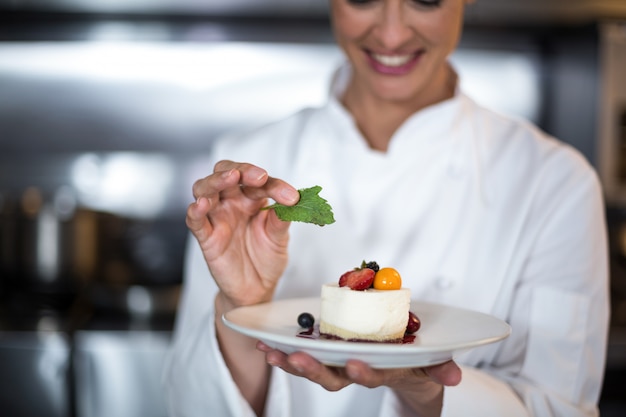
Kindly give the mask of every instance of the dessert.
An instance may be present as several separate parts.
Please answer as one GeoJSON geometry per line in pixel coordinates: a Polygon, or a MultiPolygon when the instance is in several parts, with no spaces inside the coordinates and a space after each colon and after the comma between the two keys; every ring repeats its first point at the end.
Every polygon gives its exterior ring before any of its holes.
{"type": "Polygon", "coordinates": [[[338,283],[326,284],[322,286],[321,295],[321,306],[319,330],[321,335],[355,341],[402,342],[408,327],[416,332],[419,325],[415,325],[416,315],[410,316],[410,290],[402,287],[401,278],[398,272],[392,268],[379,268],[375,262],[367,263],[363,262],[361,266],[345,273],[341,276],[338,283]]]}

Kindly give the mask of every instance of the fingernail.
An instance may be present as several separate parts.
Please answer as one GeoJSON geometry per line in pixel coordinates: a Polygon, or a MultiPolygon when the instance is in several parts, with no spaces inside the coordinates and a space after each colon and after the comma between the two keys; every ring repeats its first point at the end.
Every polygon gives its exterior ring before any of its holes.
{"type": "Polygon", "coordinates": [[[349,366],[347,367],[346,368],[346,372],[351,379],[358,379],[361,375],[360,371],[354,367],[349,366]]]}
{"type": "Polygon", "coordinates": [[[301,364],[300,364],[296,361],[289,361],[289,363],[297,372],[301,373],[305,370],[304,369],[301,364]]]}
{"type": "Polygon", "coordinates": [[[256,180],[260,180],[267,176],[267,172],[266,171],[259,168],[253,168],[251,171],[250,175],[256,179],[256,180]]]}
{"type": "Polygon", "coordinates": [[[281,191],[281,196],[288,200],[292,202],[296,202],[299,198],[300,196],[298,191],[290,188],[286,188],[281,191]]]}

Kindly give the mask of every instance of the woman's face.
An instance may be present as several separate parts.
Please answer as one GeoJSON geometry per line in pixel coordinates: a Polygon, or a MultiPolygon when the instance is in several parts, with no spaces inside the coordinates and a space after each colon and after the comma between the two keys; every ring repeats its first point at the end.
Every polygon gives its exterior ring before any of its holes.
{"type": "Polygon", "coordinates": [[[330,0],[333,29],[338,44],[344,51],[353,66],[354,76],[350,88],[354,87],[359,88],[361,93],[373,94],[376,99],[396,101],[413,100],[419,96],[435,96],[447,87],[449,73],[446,68],[447,57],[456,48],[462,28],[464,5],[469,0],[330,0]]]}

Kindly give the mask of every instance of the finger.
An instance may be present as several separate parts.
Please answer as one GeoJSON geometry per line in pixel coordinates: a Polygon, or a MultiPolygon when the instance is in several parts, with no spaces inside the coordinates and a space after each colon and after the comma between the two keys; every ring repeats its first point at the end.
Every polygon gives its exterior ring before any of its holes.
{"type": "Polygon", "coordinates": [[[304,374],[304,370],[297,366],[292,366],[288,359],[289,357],[288,355],[278,350],[272,349],[267,346],[259,350],[266,351],[266,362],[270,365],[281,369],[286,372],[295,376],[302,377],[307,377],[304,374]]]}
{"type": "Polygon", "coordinates": [[[261,350],[265,353],[266,361],[269,365],[277,367],[282,369],[288,372],[293,373],[291,368],[287,361],[287,355],[281,351],[267,347],[261,350]]]}
{"type": "Polygon", "coordinates": [[[251,228],[258,236],[265,236],[263,243],[274,250],[281,252],[286,251],[286,247],[289,239],[289,229],[291,222],[280,220],[273,210],[269,210],[259,212],[255,219],[251,222],[251,228]]]}
{"type": "Polygon", "coordinates": [[[186,218],[186,224],[188,228],[199,241],[205,240],[211,233],[213,229],[211,224],[207,216],[211,204],[210,201],[205,198],[201,198],[188,206],[186,218]]]}
{"type": "Polygon", "coordinates": [[[238,186],[240,179],[240,172],[235,169],[230,169],[231,170],[216,171],[207,177],[197,180],[193,185],[192,189],[193,195],[196,200],[202,197],[204,197],[210,200],[219,196],[219,193],[230,187],[234,187],[238,186]]]}
{"type": "Polygon", "coordinates": [[[346,374],[353,382],[371,388],[377,387],[383,385],[393,387],[399,385],[406,385],[408,381],[416,382],[420,379],[425,381],[431,380],[437,384],[451,386],[458,385],[461,379],[461,371],[455,362],[451,361],[435,366],[423,368],[391,369],[374,369],[370,367],[365,363],[355,360],[347,361],[346,368],[346,374]]]}
{"type": "Polygon", "coordinates": [[[429,378],[424,371],[419,368],[379,369],[375,369],[371,367],[366,363],[356,360],[351,360],[346,363],[346,374],[353,382],[370,388],[374,388],[382,385],[393,387],[399,385],[404,385],[409,381],[415,382],[417,377],[427,381],[429,378]]]}
{"type": "Polygon", "coordinates": [[[434,381],[440,384],[447,386],[454,386],[458,385],[461,381],[462,377],[462,372],[458,365],[453,361],[449,361],[442,364],[429,367],[423,369],[429,377],[434,381]]]}
{"type": "Polygon", "coordinates": [[[249,163],[241,163],[224,160],[219,162],[215,165],[214,172],[224,172],[233,170],[238,172],[238,176],[240,189],[248,198],[255,199],[259,199],[272,198],[273,200],[286,205],[293,205],[299,200],[300,196],[296,189],[284,181],[276,178],[270,177],[266,171],[261,168],[249,163]]]}
{"type": "Polygon", "coordinates": [[[264,185],[268,178],[268,173],[264,169],[249,163],[244,163],[225,160],[223,160],[216,163],[214,169],[214,173],[232,171],[237,171],[239,174],[239,183],[246,186],[257,187],[264,185]]]}
{"type": "Polygon", "coordinates": [[[250,199],[261,200],[267,198],[264,192],[256,196],[244,193],[244,189],[248,188],[253,190],[261,188],[265,185],[268,179],[268,175],[266,171],[254,165],[247,163],[239,163],[231,161],[220,161],[215,166],[214,173],[227,172],[231,172],[236,173],[237,183],[229,181],[221,193],[221,197],[226,198],[237,197],[243,194],[250,199]]]}
{"type": "Polygon", "coordinates": [[[284,181],[269,176],[265,170],[249,163],[240,163],[224,160],[218,162],[214,168],[214,173],[194,183],[193,188],[194,198],[205,197],[214,205],[221,196],[224,198],[235,197],[242,193],[250,199],[259,200],[270,198],[277,202],[287,205],[294,205],[301,197],[296,189],[284,181]]]}
{"type": "Polygon", "coordinates": [[[261,187],[252,187],[245,185],[240,189],[248,198],[255,199],[271,198],[275,201],[282,204],[290,206],[296,204],[300,197],[299,191],[284,181],[273,177],[268,177],[266,182],[261,187]]]}
{"type": "Polygon", "coordinates": [[[261,341],[257,341],[256,346],[257,350],[266,353],[272,350],[274,350],[273,349],[261,341]]]}
{"type": "Polygon", "coordinates": [[[346,364],[345,368],[347,376],[355,383],[371,388],[377,387],[383,385],[385,379],[383,373],[373,369],[363,362],[356,360],[349,360],[346,364]]]}
{"type": "Polygon", "coordinates": [[[280,351],[273,349],[261,342],[257,342],[257,349],[266,353],[266,362],[272,366],[278,367],[287,372],[293,375],[306,378],[320,385],[330,391],[337,391],[352,383],[342,371],[342,368],[334,368],[325,366],[307,354],[302,352],[298,352],[288,355],[280,351]]]}
{"type": "Polygon", "coordinates": [[[325,366],[311,356],[303,352],[297,352],[287,356],[288,364],[296,371],[296,375],[304,377],[320,385],[328,391],[339,391],[353,382],[347,377],[343,368],[325,366]]]}

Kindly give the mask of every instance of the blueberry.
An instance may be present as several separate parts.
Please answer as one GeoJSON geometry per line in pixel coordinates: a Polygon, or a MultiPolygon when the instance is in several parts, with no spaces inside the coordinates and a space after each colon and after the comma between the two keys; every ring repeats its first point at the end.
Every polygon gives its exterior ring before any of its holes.
{"type": "Polygon", "coordinates": [[[368,262],[363,261],[361,265],[361,268],[368,268],[374,270],[374,272],[378,272],[380,268],[377,262],[376,261],[372,261],[368,262]]]}
{"type": "Polygon", "coordinates": [[[299,315],[297,320],[299,325],[304,328],[309,328],[313,327],[315,320],[312,314],[311,314],[307,312],[304,312],[299,315]]]}

